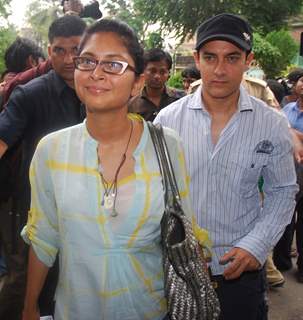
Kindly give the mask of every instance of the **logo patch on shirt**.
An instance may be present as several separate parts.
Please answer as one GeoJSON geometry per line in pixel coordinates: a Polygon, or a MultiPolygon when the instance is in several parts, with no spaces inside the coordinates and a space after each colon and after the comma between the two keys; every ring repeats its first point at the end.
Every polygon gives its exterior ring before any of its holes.
{"type": "Polygon", "coordinates": [[[267,140],[262,140],[264,141],[259,142],[255,148],[255,152],[258,153],[260,153],[271,154],[274,149],[274,147],[271,141],[267,140]]]}

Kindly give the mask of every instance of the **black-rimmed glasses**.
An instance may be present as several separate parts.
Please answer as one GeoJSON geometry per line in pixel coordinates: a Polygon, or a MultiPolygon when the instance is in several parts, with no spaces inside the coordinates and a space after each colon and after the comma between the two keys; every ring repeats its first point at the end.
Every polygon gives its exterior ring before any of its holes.
{"type": "Polygon", "coordinates": [[[75,68],[81,71],[94,71],[99,64],[101,66],[103,71],[110,74],[114,74],[119,75],[123,74],[126,70],[128,68],[133,71],[136,72],[135,68],[129,65],[127,62],[123,61],[109,61],[103,60],[105,61],[95,59],[91,57],[74,57],[73,59],[75,66],[75,68]]]}

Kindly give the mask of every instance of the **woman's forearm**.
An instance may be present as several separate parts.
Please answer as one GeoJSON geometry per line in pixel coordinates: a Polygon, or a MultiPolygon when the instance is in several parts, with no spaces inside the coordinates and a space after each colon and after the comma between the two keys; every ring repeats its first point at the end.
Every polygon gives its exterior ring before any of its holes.
{"type": "Polygon", "coordinates": [[[29,256],[28,268],[27,277],[27,284],[25,300],[24,307],[24,312],[29,311],[38,310],[38,299],[49,269],[47,266],[38,259],[32,247],[30,247],[29,256]]]}

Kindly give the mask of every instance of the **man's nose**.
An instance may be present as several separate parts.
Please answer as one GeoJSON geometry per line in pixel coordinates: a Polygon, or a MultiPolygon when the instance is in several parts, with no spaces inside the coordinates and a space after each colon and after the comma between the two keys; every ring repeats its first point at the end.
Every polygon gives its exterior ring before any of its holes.
{"type": "Polygon", "coordinates": [[[64,57],[64,62],[69,64],[72,63],[73,63],[73,59],[75,56],[76,55],[72,52],[67,52],[64,57]]]}
{"type": "Polygon", "coordinates": [[[219,59],[215,67],[214,73],[217,75],[221,75],[225,73],[225,62],[222,58],[222,60],[219,59]]]}

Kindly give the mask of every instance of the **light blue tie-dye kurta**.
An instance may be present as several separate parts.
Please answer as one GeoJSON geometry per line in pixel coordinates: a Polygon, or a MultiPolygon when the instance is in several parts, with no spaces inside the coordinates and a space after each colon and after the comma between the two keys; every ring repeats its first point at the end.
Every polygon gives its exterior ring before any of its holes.
{"type": "MultiPolygon", "coordinates": [[[[163,189],[157,161],[146,123],[140,142],[133,154],[135,161],[134,174],[119,181],[118,186],[117,210],[119,215],[113,218],[101,205],[101,199],[104,192],[98,171],[97,142],[89,135],[85,123],[53,133],[42,139],[38,146],[32,162],[30,174],[32,191],[32,202],[28,222],[22,233],[25,240],[30,243],[39,259],[48,266],[52,265],[59,249],[60,255],[60,273],[56,296],[55,319],[86,320],[104,319],[109,320],[126,320],[163,319],[166,313],[166,302],[164,298],[163,285],[162,257],[160,245],[160,222],[164,208],[163,189]]],[[[185,211],[191,215],[188,193],[188,181],[185,170],[183,154],[179,139],[171,129],[164,129],[179,186],[185,211]]]]}

